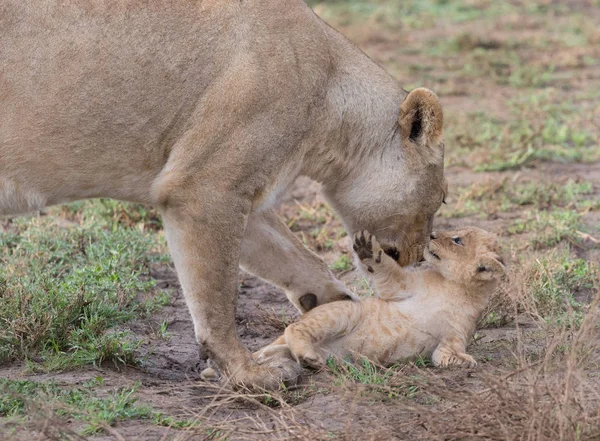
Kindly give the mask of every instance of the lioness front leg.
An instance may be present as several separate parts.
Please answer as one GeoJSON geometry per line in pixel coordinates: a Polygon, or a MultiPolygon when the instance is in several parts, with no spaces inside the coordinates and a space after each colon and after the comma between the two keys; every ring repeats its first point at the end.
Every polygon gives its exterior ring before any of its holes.
{"type": "Polygon", "coordinates": [[[251,201],[225,191],[222,187],[198,186],[187,180],[183,180],[184,188],[180,187],[177,182],[161,182],[157,192],[161,193],[159,203],[164,222],[167,240],[193,321],[197,340],[206,353],[235,384],[268,388],[277,388],[283,381],[297,378],[300,371],[295,362],[278,359],[271,364],[258,365],[243,346],[237,335],[235,321],[237,277],[240,249],[247,216],[251,208],[251,201]]]}
{"type": "Polygon", "coordinates": [[[343,283],[336,279],[324,261],[311,251],[295,236],[278,216],[272,210],[255,213],[250,215],[244,237],[240,259],[241,266],[249,272],[283,289],[292,303],[303,313],[319,305],[339,300],[357,300],[356,296],[345,287],[343,283]]]}

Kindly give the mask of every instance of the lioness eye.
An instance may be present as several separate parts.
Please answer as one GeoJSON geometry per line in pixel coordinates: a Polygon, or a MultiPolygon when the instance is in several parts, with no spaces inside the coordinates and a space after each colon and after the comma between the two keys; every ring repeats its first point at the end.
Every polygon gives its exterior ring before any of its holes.
{"type": "Polygon", "coordinates": [[[463,245],[463,244],[460,237],[453,237],[452,240],[455,244],[459,245],[463,245]]]}

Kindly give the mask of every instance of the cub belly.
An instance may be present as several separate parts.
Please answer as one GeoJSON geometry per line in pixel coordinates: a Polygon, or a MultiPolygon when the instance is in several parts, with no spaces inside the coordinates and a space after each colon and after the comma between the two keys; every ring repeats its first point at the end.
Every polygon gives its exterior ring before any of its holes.
{"type": "Polygon", "coordinates": [[[399,311],[395,305],[377,298],[370,298],[362,301],[362,318],[359,324],[341,336],[327,340],[321,343],[321,349],[325,358],[330,356],[356,359],[365,357],[378,364],[388,365],[415,358],[419,355],[430,355],[433,350],[435,343],[429,334],[418,329],[413,319],[399,311]]]}

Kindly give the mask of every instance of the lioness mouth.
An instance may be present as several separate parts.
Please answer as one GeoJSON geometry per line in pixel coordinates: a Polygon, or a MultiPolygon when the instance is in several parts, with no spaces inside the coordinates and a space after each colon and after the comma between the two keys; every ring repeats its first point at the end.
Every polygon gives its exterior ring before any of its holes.
{"type": "Polygon", "coordinates": [[[395,261],[397,262],[398,261],[400,257],[400,253],[395,246],[391,248],[386,249],[383,251],[395,261]]]}

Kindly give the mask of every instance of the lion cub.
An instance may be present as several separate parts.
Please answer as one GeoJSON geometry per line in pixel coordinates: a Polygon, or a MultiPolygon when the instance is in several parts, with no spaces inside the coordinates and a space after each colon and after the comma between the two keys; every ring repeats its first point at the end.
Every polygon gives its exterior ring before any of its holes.
{"type": "Polygon", "coordinates": [[[384,366],[419,356],[431,357],[435,366],[459,365],[473,367],[477,362],[465,350],[475,330],[476,323],[505,270],[495,235],[477,228],[466,228],[461,230],[433,233],[424,253],[426,262],[403,268],[385,254],[373,235],[366,232],[355,235],[353,247],[364,269],[372,276],[377,295],[359,302],[335,302],[319,306],[302,316],[299,321],[287,327],[285,334],[253,356],[260,361],[283,354],[303,364],[316,368],[322,367],[329,356],[358,358],[362,356],[384,366]]]}

